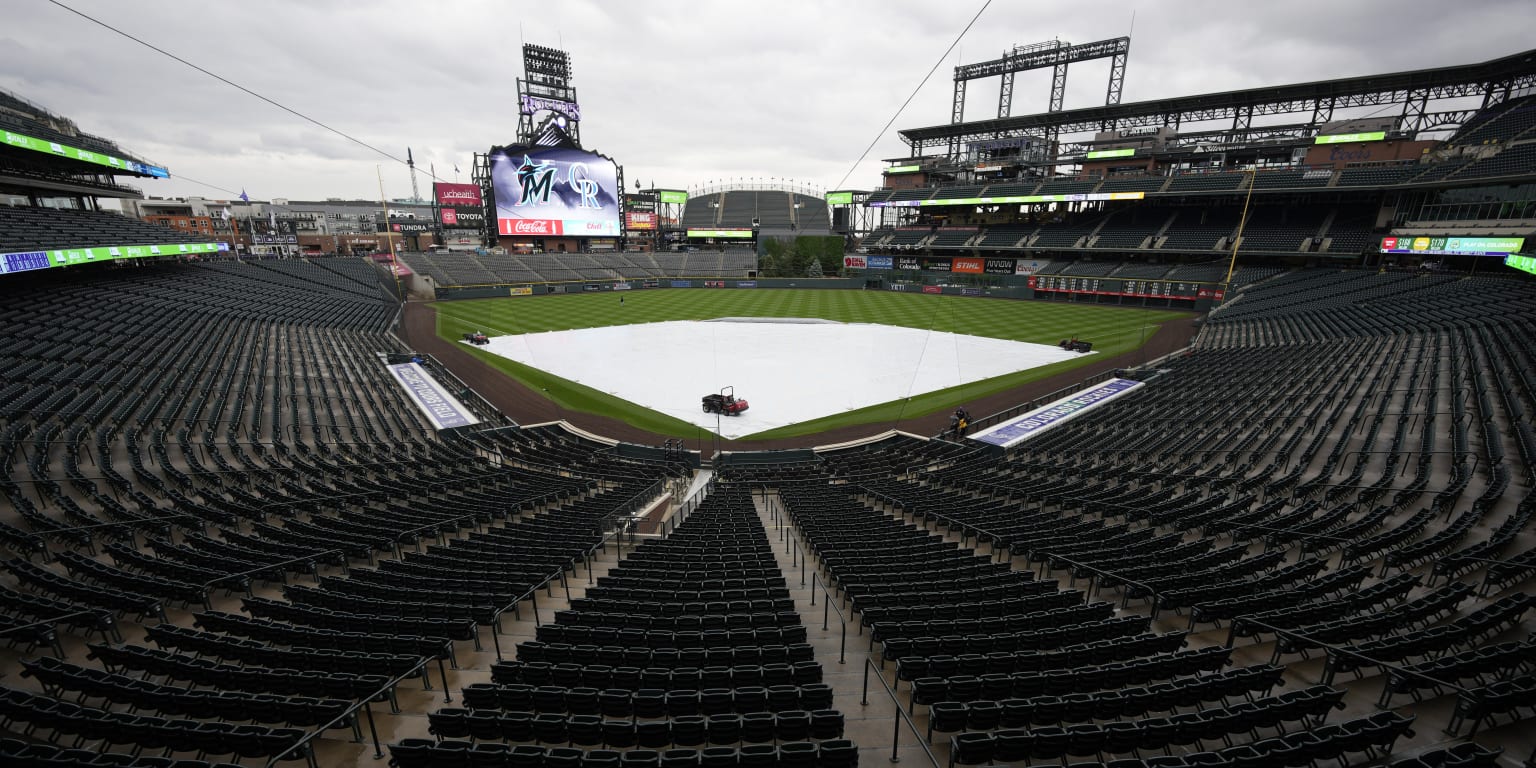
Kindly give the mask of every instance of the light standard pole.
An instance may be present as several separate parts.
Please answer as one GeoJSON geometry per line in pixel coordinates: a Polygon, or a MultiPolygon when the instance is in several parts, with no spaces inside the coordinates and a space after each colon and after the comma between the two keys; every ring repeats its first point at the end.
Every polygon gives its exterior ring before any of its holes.
{"type": "Polygon", "coordinates": [[[1245,171],[1249,174],[1247,192],[1240,221],[1233,242],[1229,265],[1223,285],[1223,296],[1220,304],[1230,300],[1231,283],[1235,268],[1235,264],[1247,219],[1253,191],[1257,176],[1257,168],[1250,168],[1245,171]]]}

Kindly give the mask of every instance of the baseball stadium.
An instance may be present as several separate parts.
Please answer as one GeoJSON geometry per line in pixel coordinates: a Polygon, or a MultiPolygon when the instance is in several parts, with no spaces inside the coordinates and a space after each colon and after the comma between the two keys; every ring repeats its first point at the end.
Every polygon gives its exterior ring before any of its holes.
{"type": "Polygon", "coordinates": [[[1452,66],[1298,82],[1275,64],[1271,86],[1122,102],[1132,38],[1027,43],[955,65],[951,113],[909,117],[879,174],[833,190],[786,180],[636,182],[600,142],[625,128],[582,117],[569,50],[524,43],[515,134],[476,153],[466,181],[437,179],[416,203],[146,197],[174,173],[24,93],[0,93],[0,222],[0,765],[186,768],[238,765],[568,768],[848,768],[886,764],[1236,768],[1521,766],[1536,760],[1536,596],[1536,68],[1536,51],[1500,52],[1452,66]],[[1102,106],[1066,107],[1067,70],[1109,71],[1102,106]],[[1015,115],[1015,76],[1050,74],[1041,111],[1015,115]],[[996,116],[966,114],[980,88],[997,88],[996,116]]]}

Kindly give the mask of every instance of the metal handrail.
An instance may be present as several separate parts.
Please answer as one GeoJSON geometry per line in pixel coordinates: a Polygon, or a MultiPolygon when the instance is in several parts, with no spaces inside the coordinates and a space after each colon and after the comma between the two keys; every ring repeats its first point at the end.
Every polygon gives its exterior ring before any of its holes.
{"type": "Polygon", "coordinates": [[[569,600],[569,589],[564,577],[564,567],[554,573],[545,577],[522,594],[512,600],[506,605],[496,610],[493,614],[491,634],[496,655],[498,661],[504,659],[499,642],[500,626],[500,617],[509,610],[513,611],[516,618],[521,619],[519,605],[525,599],[530,599],[536,627],[541,625],[541,620],[538,612],[537,599],[537,592],[551,583],[558,576],[566,589],[569,600]]]}
{"type": "MultiPolygon", "coordinates": [[[[1073,567],[1089,571],[1096,577],[1107,577],[1116,579],[1125,584],[1141,588],[1146,591],[1156,604],[1159,593],[1144,583],[1134,580],[1125,578],[1110,571],[1104,570],[1075,560],[1068,557],[1046,553],[1047,558],[1062,561],[1073,567]]],[[[1129,599],[1128,593],[1122,600],[1122,609],[1126,605],[1129,599]]]]}
{"type": "Polygon", "coordinates": [[[847,618],[840,607],[833,605],[833,600],[825,585],[819,578],[819,573],[813,573],[811,578],[812,582],[811,589],[811,604],[815,605],[815,589],[820,586],[823,596],[823,631],[829,630],[829,614],[828,609],[836,610],[840,618],[841,632],[838,664],[846,663],[847,618]]]}
{"type": "Polygon", "coordinates": [[[340,553],[345,557],[345,551],[341,549],[333,549],[320,551],[297,557],[264,565],[260,567],[241,572],[228,574],[201,584],[201,588],[205,590],[227,580],[266,572],[278,567],[291,563],[312,560],[323,556],[340,553]]]}
{"type": "Polygon", "coordinates": [[[56,616],[26,624],[0,629],[0,636],[5,636],[17,632],[39,626],[47,625],[49,626],[79,616],[91,615],[96,616],[104,615],[111,618],[111,611],[104,609],[86,609],[56,616]]]}
{"type": "MultiPolygon", "coordinates": [[[[359,709],[364,709],[375,750],[374,759],[382,759],[384,755],[371,709],[371,702],[385,694],[402,680],[419,672],[433,659],[429,656],[422,656],[411,669],[393,678],[373,693],[355,702],[335,718],[312,731],[281,752],[271,757],[265,764],[265,768],[271,768],[295,750],[305,746],[335,725],[352,715],[359,709]]],[[[317,764],[312,749],[307,756],[309,764],[313,767],[317,764]]],[[[452,700],[448,696],[448,687],[445,680],[445,702],[452,700]]]]}
{"type": "MultiPolygon", "coordinates": [[[[877,669],[876,677],[890,698],[897,716],[893,721],[892,748],[890,762],[899,762],[899,735],[901,722],[905,721],[930,761],[934,768],[939,768],[939,763],[924,737],[919,734],[916,724],[904,710],[892,688],[886,682],[877,669]]],[[[866,657],[863,675],[863,687],[860,705],[868,705],[868,681],[874,660],[866,657]]]]}
{"type": "MultiPolygon", "coordinates": [[[[1455,691],[1459,695],[1475,702],[1481,702],[1482,698],[1479,690],[1465,688],[1455,683],[1448,682],[1394,663],[1372,658],[1347,647],[1315,639],[1303,633],[1244,617],[1236,617],[1242,619],[1247,623],[1280,635],[1298,639],[1323,649],[1328,653],[1348,656],[1375,666],[1427,681],[1437,686],[1455,691]]],[[[1383,708],[1387,708],[1391,694],[1389,687],[1391,683],[1390,676],[1383,679],[1383,688],[1378,704],[1383,708]]],[[[1448,722],[1446,733],[1454,735],[1448,722]]],[[[1232,639],[1229,634],[1228,644],[1230,648],[1232,639]]]]}
{"type": "MultiPolygon", "coordinates": [[[[0,638],[16,633],[42,626],[47,626],[51,630],[50,638],[56,657],[61,659],[65,657],[65,652],[54,628],[57,623],[81,616],[104,616],[111,620],[111,611],[104,610],[85,610],[77,611],[26,624],[0,629],[0,638]]],[[[112,631],[116,634],[115,626],[112,631]]],[[[120,633],[117,638],[121,640],[120,633]]],[[[102,634],[106,634],[104,629],[102,634]]]]}

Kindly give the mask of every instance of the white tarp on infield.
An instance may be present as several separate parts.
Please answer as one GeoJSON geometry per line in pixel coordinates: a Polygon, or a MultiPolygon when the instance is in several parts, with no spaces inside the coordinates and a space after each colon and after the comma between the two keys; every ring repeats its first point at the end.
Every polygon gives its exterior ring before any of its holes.
{"type": "Polygon", "coordinates": [[[733,438],[1075,358],[1079,354],[1046,345],[883,325],[735,318],[719,321],[674,321],[495,337],[482,349],[714,431],[717,416],[701,412],[701,397],[729,385],[752,406],[743,416],[719,418],[722,436],[733,438]]]}

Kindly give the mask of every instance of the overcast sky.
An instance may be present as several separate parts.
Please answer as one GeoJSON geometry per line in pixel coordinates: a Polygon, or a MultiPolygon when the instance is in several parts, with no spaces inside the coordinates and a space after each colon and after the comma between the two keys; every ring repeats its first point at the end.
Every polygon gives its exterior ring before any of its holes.
{"type": "MultiPolygon", "coordinates": [[[[759,2],[496,1],[172,0],[63,0],[66,4],[401,158],[412,147],[420,169],[468,181],[472,153],[515,140],[522,41],[569,50],[583,113],[582,143],[622,163],[627,181],[682,189],[733,178],[789,178],[830,190],[837,183],[983,2],[976,0],[838,0],[759,2]]],[[[881,158],[906,156],[895,129],[948,123],[954,65],[995,58],[1011,46],[1058,38],[1078,44],[1133,33],[1123,102],[1482,61],[1531,48],[1536,5],[1528,0],[1345,0],[1128,2],[995,0],[843,187],[877,186],[881,158]]],[[[389,198],[410,196],[406,168],[43,0],[6,0],[0,32],[0,85],[172,171],[172,181],[143,180],[148,195],[230,196],[192,180],[261,198],[377,198],[379,164],[389,198]]],[[[1095,61],[1070,68],[1066,107],[1102,105],[1109,64],[1095,61]]],[[[1012,114],[1044,111],[1049,88],[1049,72],[1034,72],[1017,78],[1012,114]]],[[[997,80],[973,82],[967,116],[991,117],[996,111],[997,80]]]]}

